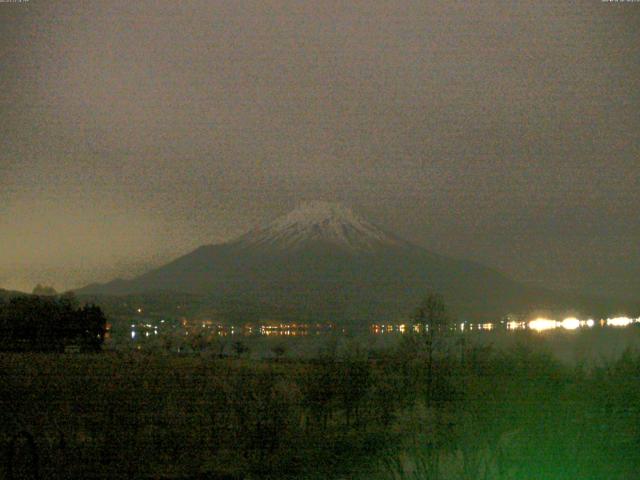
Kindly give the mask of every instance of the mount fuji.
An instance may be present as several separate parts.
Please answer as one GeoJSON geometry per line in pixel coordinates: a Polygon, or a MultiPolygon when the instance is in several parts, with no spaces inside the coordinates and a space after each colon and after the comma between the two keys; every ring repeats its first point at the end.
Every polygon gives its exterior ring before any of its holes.
{"type": "Polygon", "coordinates": [[[322,246],[355,254],[408,245],[408,243],[382,230],[365,220],[351,209],[337,203],[315,201],[304,203],[290,213],[278,218],[266,227],[253,230],[230,243],[249,248],[262,248],[292,252],[322,246]]]}
{"type": "Polygon", "coordinates": [[[163,266],[133,279],[90,285],[77,291],[78,295],[121,295],[172,292],[207,297],[212,304],[223,301],[252,305],[258,318],[271,319],[285,311],[290,318],[360,325],[381,321],[405,320],[427,291],[439,291],[459,317],[474,320],[495,319],[509,313],[526,313],[536,310],[578,309],[592,314],[603,308],[601,302],[575,293],[561,293],[515,282],[498,271],[474,262],[455,259],[437,254],[402,239],[372,224],[349,208],[339,204],[326,202],[308,202],[264,227],[256,228],[229,242],[203,246],[163,266]]]}

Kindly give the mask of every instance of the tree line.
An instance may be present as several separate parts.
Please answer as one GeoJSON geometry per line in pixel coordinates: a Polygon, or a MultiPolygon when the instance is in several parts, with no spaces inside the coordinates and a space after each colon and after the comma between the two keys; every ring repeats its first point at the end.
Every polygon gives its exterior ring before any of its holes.
{"type": "Polygon", "coordinates": [[[7,300],[0,299],[0,351],[35,351],[50,352],[63,351],[69,347],[75,347],[83,351],[99,351],[103,343],[106,330],[106,318],[99,306],[91,305],[80,306],[72,293],[60,296],[28,295],[14,297],[7,300]]]}

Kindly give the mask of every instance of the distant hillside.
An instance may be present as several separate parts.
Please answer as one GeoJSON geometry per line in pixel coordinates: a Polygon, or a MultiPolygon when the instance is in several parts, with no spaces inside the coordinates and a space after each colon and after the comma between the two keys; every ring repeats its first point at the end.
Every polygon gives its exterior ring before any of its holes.
{"type": "Polygon", "coordinates": [[[134,316],[168,318],[176,319],[181,317],[209,319],[231,324],[255,323],[263,320],[295,321],[312,320],[301,318],[298,312],[281,306],[242,300],[226,296],[195,294],[187,294],[176,292],[160,291],[121,295],[97,294],[81,294],[77,296],[82,303],[97,304],[102,308],[110,319],[116,320],[125,317],[129,319],[134,316]]]}
{"type": "Polygon", "coordinates": [[[22,296],[28,296],[29,294],[23,292],[6,290],[0,288],[0,299],[5,300],[9,299],[13,297],[22,296]]]}

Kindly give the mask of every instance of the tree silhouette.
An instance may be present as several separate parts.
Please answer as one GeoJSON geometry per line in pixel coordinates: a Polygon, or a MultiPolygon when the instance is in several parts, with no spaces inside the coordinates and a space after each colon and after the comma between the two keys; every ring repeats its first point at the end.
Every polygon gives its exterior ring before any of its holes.
{"type": "Polygon", "coordinates": [[[71,294],[60,297],[38,296],[22,296],[11,298],[9,302],[0,305],[0,350],[63,351],[65,344],[75,344],[88,351],[99,351],[103,343],[106,330],[106,319],[101,309],[93,304],[78,308],[76,299],[71,294]]]}
{"type": "Polygon", "coordinates": [[[414,323],[424,328],[424,331],[428,333],[430,337],[434,337],[439,333],[447,332],[451,324],[451,318],[447,311],[443,296],[437,293],[429,292],[419,305],[416,311],[413,319],[414,323]]]}
{"type": "Polygon", "coordinates": [[[51,286],[44,286],[41,284],[37,284],[34,288],[32,293],[35,295],[44,296],[55,296],[57,295],[57,291],[51,286]]]}
{"type": "Polygon", "coordinates": [[[232,348],[235,353],[237,357],[241,357],[241,356],[249,351],[249,347],[243,342],[241,341],[237,341],[233,343],[232,348]]]}
{"type": "Polygon", "coordinates": [[[428,400],[433,398],[434,357],[435,353],[442,345],[442,338],[451,332],[452,319],[447,310],[443,297],[439,293],[429,292],[418,306],[412,320],[411,333],[404,338],[404,350],[415,356],[425,356],[426,368],[426,391],[428,400]],[[413,327],[417,328],[420,333],[415,333],[413,327]]]}
{"type": "Polygon", "coordinates": [[[277,359],[280,359],[285,355],[286,351],[286,347],[283,343],[279,343],[271,348],[271,352],[274,354],[277,359]]]}

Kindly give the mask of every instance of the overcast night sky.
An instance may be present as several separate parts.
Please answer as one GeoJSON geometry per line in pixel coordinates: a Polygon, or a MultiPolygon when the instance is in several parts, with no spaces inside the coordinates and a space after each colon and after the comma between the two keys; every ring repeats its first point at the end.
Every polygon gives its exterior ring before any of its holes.
{"type": "Polygon", "coordinates": [[[40,281],[60,290],[136,274],[204,244],[225,241],[310,199],[337,200],[350,205],[381,226],[438,253],[477,260],[521,280],[627,296],[640,292],[640,3],[604,3],[599,0],[572,2],[445,2],[149,1],[33,1],[0,5],[0,288],[30,290],[40,281]]]}

